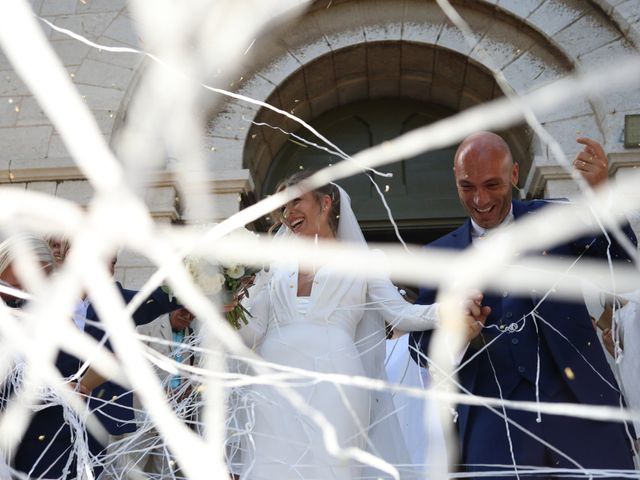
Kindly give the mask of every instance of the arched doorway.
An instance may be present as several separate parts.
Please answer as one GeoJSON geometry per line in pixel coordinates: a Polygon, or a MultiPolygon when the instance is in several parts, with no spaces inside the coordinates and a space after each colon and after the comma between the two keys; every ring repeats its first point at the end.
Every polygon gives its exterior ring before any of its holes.
{"type": "MultiPolygon", "coordinates": [[[[465,213],[459,205],[451,172],[451,168],[455,147],[426,153],[391,165],[382,167],[380,171],[393,173],[393,178],[373,176],[382,191],[405,240],[414,243],[425,243],[460,223],[465,213]]],[[[453,113],[438,105],[401,99],[380,99],[361,102],[337,108],[322,115],[313,122],[314,127],[349,155],[394,138],[408,131],[432,123],[453,113]]],[[[395,241],[395,235],[379,194],[365,173],[338,182],[350,193],[354,210],[369,241],[395,241]]],[[[301,169],[319,169],[343,160],[338,156],[331,154],[290,137],[274,158],[262,187],[263,194],[271,193],[279,180],[301,169]]],[[[305,139],[315,141],[308,132],[297,132],[305,139]]]]}

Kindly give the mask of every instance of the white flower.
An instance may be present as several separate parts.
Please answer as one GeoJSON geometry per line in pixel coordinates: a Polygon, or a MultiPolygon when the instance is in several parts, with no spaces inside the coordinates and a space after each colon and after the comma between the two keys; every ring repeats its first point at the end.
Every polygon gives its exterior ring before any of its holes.
{"type": "Polygon", "coordinates": [[[215,295],[220,292],[225,282],[225,277],[220,272],[220,268],[203,259],[189,256],[185,260],[185,266],[190,276],[194,282],[202,291],[207,296],[215,295]]]}
{"type": "Polygon", "coordinates": [[[226,273],[230,278],[234,279],[238,279],[244,276],[245,272],[244,266],[240,265],[234,265],[232,266],[231,266],[226,269],[226,273]]]}
{"type": "Polygon", "coordinates": [[[197,285],[201,288],[204,294],[208,296],[216,294],[220,292],[225,282],[225,276],[219,273],[212,275],[200,275],[196,280],[197,285]]]}

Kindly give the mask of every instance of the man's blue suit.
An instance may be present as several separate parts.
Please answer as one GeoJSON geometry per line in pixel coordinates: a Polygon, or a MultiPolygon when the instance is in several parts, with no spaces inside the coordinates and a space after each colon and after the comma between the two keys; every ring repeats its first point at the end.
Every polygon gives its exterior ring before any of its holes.
{"type": "MultiPolygon", "coordinates": [[[[621,401],[617,384],[609,367],[584,303],[555,299],[551,296],[541,302],[535,312],[550,325],[539,320],[535,323],[530,313],[546,293],[532,291],[529,296],[516,296],[507,291],[499,294],[486,291],[483,304],[493,308],[486,325],[496,325],[505,329],[487,328],[471,343],[462,360],[462,365],[487,344],[494,342],[459,371],[459,381],[463,388],[477,395],[517,400],[535,400],[536,371],[539,347],[540,366],[539,389],[541,401],[574,402],[585,404],[619,406],[621,401]],[[508,333],[505,327],[515,322],[523,329],[516,333],[508,333]]],[[[541,423],[535,421],[535,414],[513,410],[506,410],[509,417],[528,428],[565,453],[584,467],[633,469],[633,465],[627,433],[622,423],[597,422],[543,414],[541,423]]],[[[472,464],[512,465],[513,457],[507,440],[505,421],[485,408],[458,405],[458,422],[462,462],[470,472],[484,469],[472,464]]],[[[515,428],[509,427],[516,463],[576,468],[573,463],[515,428]]],[[[606,258],[608,244],[604,236],[582,238],[545,252],[529,252],[534,254],[606,258]]],[[[471,223],[468,218],[461,227],[432,243],[427,248],[465,249],[471,245],[471,223]]],[[[413,332],[409,347],[414,360],[423,365],[431,336],[430,332],[413,332]]],[[[545,206],[549,202],[537,200],[524,202],[512,201],[515,221],[545,206]]],[[[629,260],[628,254],[614,241],[609,250],[614,261],[629,260]]],[[[423,288],[416,303],[429,304],[434,302],[437,290],[423,288]]],[[[623,231],[635,245],[635,236],[627,225],[623,231]]]]}
{"type": "MultiPolygon", "coordinates": [[[[53,405],[33,413],[29,424],[17,448],[11,464],[16,470],[29,474],[30,478],[75,478],[76,468],[75,459],[70,457],[72,444],[72,432],[63,415],[63,406],[53,405]]],[[[62,377],[69,377],[76,373],[80,366],[79,360],[64,352],[59,352],[56,362],[56,367],[62,377]]],[[[0,395],[0,404],[4,403],[11,395],[11,390],[7,384],[0,395]]]]}
{"type": "MultiPolygon", "coordinates": [[[[133,396],[132,392],[113,382],[107,382],[97,387],[92,393],[89,406],[110,435],[119,435],[132,432],[136,430],[133,407],[133,396]]],[[[180,307],[175,300],[171,301],[159,287],[150,296],[133,314],[133,319],[136,326],[148,323],[160,316],[180,307]]],[[[104,335],[104,331],[95,325],[87,324],[85,331],[100,341],[104,335]]],[[[136,291],[124,289],[120,284],[116,283],[125,302],[129,303],[137,293],[136,291]]],[[[87,313],[87,320],[95,322],[100,321],[94,309],[90,304],[87,313]]],[[[112,349],[107,340],[106,347],[112,349]]]]}

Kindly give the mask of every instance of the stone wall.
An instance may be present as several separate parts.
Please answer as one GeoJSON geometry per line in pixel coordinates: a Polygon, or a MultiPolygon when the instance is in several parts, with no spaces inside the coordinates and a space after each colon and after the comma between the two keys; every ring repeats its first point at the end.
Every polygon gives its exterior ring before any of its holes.
{"type": "MultiPolygon", "coordinates": [[[[433,96],[462,110],[495,97],[499,92],[486,91],[487,76],[481,72],[500,73],[517,93],[523,93],[572,72],[600,68],[612,59],[638,52],[640,45],[640,0],[482,0],[455,3],[476,34],[475,44],[467,45],[458,30],[448,22],[433,0],[333,0],[310,1],[306,14],[256,40],[228,89],[292,112],[308,122],[330,108],[358,99],[401,94],[406,97],[433,96]],[[433,52],[431,69],[423,67],[427,62],[417,52],[433,52]]],[[[0,183],[52,194],[86,206],[94,194],[63,145],[58,134],[4,57],[0,52],[0,183]]],[[[256,130],[250,123],[264,117],[278,124],[282,119],[249,103],[233,101],[214,114],[203,146],[211,173],[210,191],[219,196],[223,218],[239,210],[238,195],[259,185],[277,148],[266,129],[256,130]]],[[[124,120],[144,64],[141,54],[113,53],[91,47],[51,29],[42,21],[42,28],[92,112],[107,141],[112,144],[124,120]]],[[[634,90],[581,99],[541,118],[542,125],[558,140],[570,159],[579,148],[574,137],[587,134],[603,142],[611,155],[612,175],[640,164],[640,149],[625,149],[621,140],[625,114],[640,113],[640,91],[634,90]]],[[[144,48],[123,0],[31,0],[34,12],[40,17],[100,44],[144,48]]],[[[537,137],[522,155],[530,155],[531,168],[523,186],[526,193],[568,197],[575,193],[574,184],[537,137]]],[[[143,194],[153,216],[162,223],[180,220],[179,194],[169,174],[152,179],[143,194]]],[[[130,287],[138,287],[151,268],[146,262],[126,255],[121,258],[118,276],[130,287]]]]}

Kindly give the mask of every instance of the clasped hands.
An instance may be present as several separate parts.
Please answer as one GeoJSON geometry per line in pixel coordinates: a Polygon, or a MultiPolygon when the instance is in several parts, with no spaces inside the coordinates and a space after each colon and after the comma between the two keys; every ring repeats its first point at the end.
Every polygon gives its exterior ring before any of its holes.
{"type": "Polygon", "coordinates": [[[468,343],[475,339],[481,332],[486,322],[487,317],[491,312],[491,308],[487,306],[482,306],[483,295],[481,292],[473,290],[469,292],[468,296],[463,302],[465,330],[464,329],[466,342],[468,343]]]}

